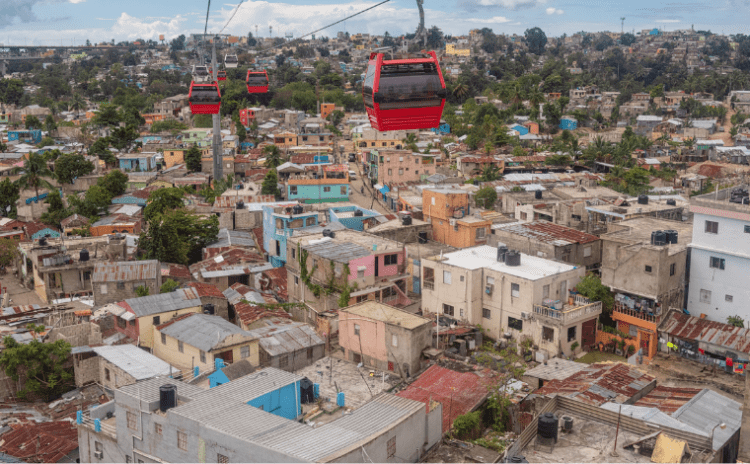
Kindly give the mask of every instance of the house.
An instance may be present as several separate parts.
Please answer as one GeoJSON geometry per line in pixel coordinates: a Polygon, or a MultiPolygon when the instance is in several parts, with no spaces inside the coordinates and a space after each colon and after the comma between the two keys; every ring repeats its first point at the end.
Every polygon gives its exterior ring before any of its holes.
{"type": "Polygon", "coordinates": [[[586,369],[587,364],[561,358],[553,358],[531,369],[525,371],[521,379],[535,389],[540,388],[551,381],[556,380],[562,381],[576,373],[586,369]]]}
{"type": "Polygon", "coordinates": [[[585,233],[571,228],[545,221],[532,221],[534,222],[504,224],[493,226],[489,244],[493,246],[504,245],[510,248],[530,255],[534,255],[544,258],[551,258],[571,264],[585,266],[587,270],[597,269],[601,262],[601,242],[597,236],[585,233]]]}
{"type": "Polygon", "coordinates": [[[224,252],[219,253],[210,258],[197,262],[189,267],[191,274],[195,280],[215,285],[222,292],[234,283],[241,283],[247,285],[254,280],[255,275],[272,267],[257,251],[243,248],[232,248],[224,252]]]}
{"type": "Polygon", "coordinates": [[[687,251],[692,235],[692,224],[644,217],[625,220],[611,225],[606,234],[601,235],[602,251],[601,279],[603,284],[610,287],[616,295],[612,317],[617,321],[618,329],[637,337],[644,356],[652,357],[657,350],[656,328],[666,310],[671,307],[684,308],[687,251]],[[665,231],[670,234],[668,239],[661,234],[665,231]]]}
{"type": "MultiPolygon", "coordinates": [[[[160,264],[158,260],[146,260],[142,261],[132,261],[100,262],[96,263],[93,271],[92,282],[95,305],[99,306],[131,298],[136,296],[136,289],[141,286],[146,287],[151,295],[157,294],[162,284],[160,264]]],[[[118,239],[112,239],[115,244],[126,241],[124,237],[118,239]]]]}
{"type": "Polygon", "coordinates": [[[66,218],[61,221],[61,226],[63,230],[63,234],[67,237],[73,235],[76,229],[85,229],[90,223],[89,219],[76,213],[66,218]]]}
{"type": "Polygon", "coordinates": [[[189,282],[183,286],[185,287],[194,289],[201,301],[202,307],[209,310],[210,314],[214,314],[226,320],[229,320],[228,302],[226,297],[215,285],[199,282],[189,282]]]}
{"type": "Polygon", "coordinates": [[[155,355],[184,372],[193,371],[195,367],[199,367],[199,372],[210,371],[215,365],[214,359],[220,359],[230,364],[235,360],[247,359],[253,365],[259,365],[258,344],[256,338],[233,324],[218,316],[196,312],[189,312],[177,316],[153,327],[153,351],[155,355]]]}
{"type": "Polygon", "coordinates": [[[281,148],[287,148],[299,145],[298,144],[298,135],[294,133],[290,132],[281,132],[273,135],[273,144],[281,148]]]}
{"type": "Polygon", "coordinates": [[[168,376],[178,372],[166,362],[134,345],[128,344],[121,345],[101,346],[90,347],[90,353],[94,356],[88,357],[81,356],[79,351],[74,357],[74,362],[76,385],[81,386],[90,382],[95,382],[113,391],[125,385],[130,385],[140,381],[160,376],[168,376]]]}
{"type": "Polygon", "coordinates": [[[275,323],[270,323],[264,327],[253,329],[248,332],[259,340],[260,367],[271,367],[292,372],[301,369],[314,363],[325,356],[325,342],[310,325],[304,323],[279,320],[275,323]]]}
{"type": "MultiPolygon", "coordinates": [[[[320,312],[338,308],[341,297],[340,292],[315,294],[312,288],[316,285],[325,287],[332,284],[340,288],[347,287],[349,294],[348,302],[345,306],[371,299],[394,306],[404,307],[412,304],[406,293],[408,283],[405,266],[405,249],[403,244],[365,233],[351,230],[344,230],[333,233],[309,234],[290,238],[287,242],[287,250],[288,260],[286,264],[288,288],[290,302],[304,302],[311,309],[320,312]]],[[[296,320],[308,322],[309,318],[308,310],[295,308],[291,310],[296,320]]]]}
{"type": "Polygon", "coordinates": [[[389,148],[392,149],[400,149],[407,134],[406,130],[385,131],[381,132],[371,128],[369,123],[366,119],[363,125],[355,129],[354,127],[352,136],[357,148],[364,149],[368,148],[373,150],[389,148]]]}
{"type": "Polygon", "coordinates": [[[348,201],[350,193],[348,165],[327,165],[313,171],[290,175],[286,182],[286,198],[291,201],[299,201],[303,203],[315,203],[348,201]]]}
{"type": "Polygon", "coordinates": [[[236,361],[229,365],[222,364],[221,367],[216,368],[212,373],[208,375],[209,383],[210,388],[223,384],[255,372],[257,366],[254,366],[246,359],[236,361]]]}
{"type": "Polygon", "coordinates": [[[428,319],[376,301],[366,301],[354,305],[339,309],[339,344],[344,350],[345,358],[357,364],[362,363],[366,366],[388,371],[405,378],[411,377],[421,371],[422,352],[432,347],[432,322],[428,319]]]}
{"type": "Polygon", "coordinates": [[[459,156],[456,161],[456,168],[458,172],[466,178],[478,175],[486,168],[493,166],[497,168],[497,172],[502,173],[505,168],[505,159],[500,157],[488,156],[464,155],[466,156],[459,156]]]}
{"type": "Polygon", "coordinates": [[[432,224],[432,235],[434,240],[456,248],[463,248],[486,244],[492,222],[470,214],[469,194],[464,190],[453,188],[427,188],[422,191],[422,209],[424,220],[432,224]]]}
{"type": "Polygon", "coordinates": [[[318,226],[318,212],[313,210],[309,205],[299,205],[295,202],[290,202],[284,206],[276,205],[262,205],[263,215],[263,247],[269,255],[269,262],[275,267],[282,267],[287,260],[286,246],[288,237],[292,235],[293,231],[318,226]]]}
{"type": "Polygon", "coordinates": [[[147,153],[130,153],[122,154],[115,156],[118,160],[120,170],[124,172],[133,171],[151,171],[156,169],[156,161],[157,153],[147,153]]]}
{"type": "Polygon", "coordinates": [[[367,162],[365,166],[365,174],[372,182],[385,186],[394,183],[421,182],[436,173],[436,155],[412,152],[411,150],[395,149],[372,150],[366,154],[367,162]]]}
{"type": "Polygon", "coordinates": [[[578,120],[571,116],[564,116],[561,120],[559,126],[560,130],[576,130],[578,125],[578,120]]]}
{"type": "Polygon", "coordinates": [[[650,136],[651,132],[658,126],[662,123],[662,117],[653,115],[639,115],[636,119],[636,125],[635,132],[639,135],[646,135],[650,136]]]}
{"type": "Polygon", "coordinates": [[[252,290],[249,294],[245,294],[245,299],[249,302],[238,302],[233,304],[235,316],[236,324],[244,330],[252,330],[258,328],[264,327],[272,321],[280,322],[284,319],[291,322],[292,318],[291,314],[280,308],[272,308],[264,306],[272,302],[266,300],[262,295],[252,290]]]}
{"type": "Polygon", "coordinates": [[[42,131],[39,129],[31,129],[27,130],[7,130],[7,136],[8,142],[16,141],[20,143],[27,143],[35,145],[40,143],[42,140],[42,131]]]}
{"type": "Polygon", "coordinates": [[[726,322],[728,317],[738,315],[744,316],[743,303],[748,286],[746,270],[750,264],[750,208],[746,187],[735,187],[690,198],[690,211],[693,215],[692,238],[690,245],[689,279],[686,306],[680,305],[674,306],[678,308],[687,307],[691,314],[698,315],[705,314],[710,321],[726,322]]]}
{"type": "Polygon", "coordinates": [[[342,224],[348,229],[362,231],[371,226],[379,224],[373,219],[381,214],[372,210],[365,209],[355,205],[349,206],[343,206],[333,207],[328,210],[328,214],[331,223],[337,222],[342,224]]]}
{"type": "Polygon", "coordinates": [[[112,214],[102,218],[91,225],[89,229],[91,236],[103,236],[117,233],[139,235],[142,227],[143,219],[130,216],[123,214],[112,214]]]}
{"type": "Polygon", "coordinates": [[[471,325],[481,325],[490,337],[499,338],[507,333],[519,340],[529,338],[551,357],[561,354],[570,355],[579,346],[595,345],[597,319],[602,310],[602,302],[593,302],[570,292],[585,275],[584,268],[512,251],[504,247],[480,246],[421,259],[422,291],[422,310],[440,314],[471,325]]]}
{"type": "MultiPolygon", "coordinates": [[[[443,408],[439,405],[427,411],[424,403],[384,393],[378,394],[367,403],[340,418],[314,428],[281,416],[281,394],[271,382],[262,382],[261,396],[277,414],[247,404],[259,400],[248,383],[260,381],[261,377],[243,381],[260,373],[255,373],[207,390],[177,380],[164,378],[152,379],[118,389],[114,400],[82,414],[77,423],[81,456],[86,460],[96,452],[114,462],[157,460],[165,462],[197,462],[204,458],[219,462],[360,462],[364,453],[374,462],[416,462],[440,440],[442,433],[440,422],[443,408]],[[175,402],[166,401],[160,406],[160,388],[166,384],[174,385],[175,402]],[[133,432],[144,439],[134,441],[133,432]]],[[[264,376],[267,380],[288,385],[286,378],[296,383],[301,378],[275,370],[264,376]]],[[[298,410],[300,401],[291,402],[293,412],[298,410]]],[[[298,392],[287,386],[289,398],[298,392]]]]}
{"type": "Polygon", "coordinates": [[[163,321],[167,321],[174,317],[187,313],[197,313],[203,310],[200,300],[193,289],[179,289],[172,292],[128,299],[106,308],[115,316],[115,329],[131,339],[137,342],[139,346],[150,348],[154,346],[153,333],[153,327],[160,325],[163,321]]]}

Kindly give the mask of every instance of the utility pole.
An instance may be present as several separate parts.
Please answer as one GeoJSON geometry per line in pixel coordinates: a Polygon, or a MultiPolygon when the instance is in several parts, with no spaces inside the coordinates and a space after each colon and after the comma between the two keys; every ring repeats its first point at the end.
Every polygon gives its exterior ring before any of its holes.
{"type": "Polygon", "coordinates": [[[619,18],[621,19],[621,36],[624,32],[624,21],[626,18],[624,17],[619,18]]]}
{"type": "MultiPolygon", "coordinates": [[[[223,179],[223,167],[222,162],[223,154],[220,121],[221,116],[220,113],[212,115],[213,129],[213,141],[212,145],[213,159],[213,168],[214,182],[216,182],[223,179]]],[[[216,36],[213,41],[212,54],[212,74],[213,81],[218,83],[218,68],[216,58],[216,42],[219,36],[216,36]]]]}

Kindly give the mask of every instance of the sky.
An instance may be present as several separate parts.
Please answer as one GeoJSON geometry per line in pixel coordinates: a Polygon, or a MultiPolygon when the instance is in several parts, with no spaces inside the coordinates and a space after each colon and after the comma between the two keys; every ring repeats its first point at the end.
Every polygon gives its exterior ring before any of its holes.
{"type": "MultiPolygon", "coordinates": [[[[519,34],[532,27],[540,27],[549,36],[569,35],[581,31],[620,31],[622,26],[620,18],[625,16],[624,29],[628,31],[658,28],[668,30],[693,28],[728,34],[741,33],[750,34],[750,26],[747,21],[750,11],[750,0],[698,0],[678,1],[622,0],[424,0],[426,27],[437,26],[446,34],[465,35],[470,29],[488,27],[496,33],[519,34]]],[[[140,38],[157,40],[162,33],[168,40],[181,34],[202,32],[206,21],[207,0],[0,0],[0,45],[60,45],[83,44],[88,38],[91,42],[134,40],[140,38]]],[[[295,38],[377,4],[379,0],[312,0],[246,1],[240,4],[233,18],[229,21],[240,0],[222,1],[212,0],[208,23],[208,32],[244,35],[250,32],[261,37],[269,37],[269,25],[275,37],[293,34],[295,38]]],[[[335,36],[338,31],[399,34],[415,32],[419,19],[416,0],[392,0],[359,16],[325,30],[317,35],[335,36]]]]}

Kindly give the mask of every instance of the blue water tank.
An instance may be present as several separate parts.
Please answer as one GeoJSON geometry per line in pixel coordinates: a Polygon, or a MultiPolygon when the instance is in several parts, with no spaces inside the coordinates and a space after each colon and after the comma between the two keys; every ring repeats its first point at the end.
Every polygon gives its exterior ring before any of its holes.
{"type": "Polygon", "coordinates": [[[95,428],[95,432],[101,432],[101,426],[100,419],[96,419],[94,420],[95,428]]]}
{"type": "Polygon", "coordinates": [[[317,398],[319,397],[320,391],[320,386],[318,383],[314,383],[316,384],[313,384],[314,397],[317,398]]]}
{"type": "Polygon", "coordinates": [[[339,392],[337,395],[337,405],[340,407],[344,407],[345,405],[345,396],[344,392],[339,392]]]}
{"type": "Polygon", "coordinates": [[[82,412],[83,411],[79,410],[77,411],[76,412],[76,423],[78,424],[82,424],[82,412]]]}
{"type": "Polygon", "coordinates": [[[194,374],[193,372],[194,377],[198,377],[200,373],[200,371],[199,366],[195,366],[194,369],[194,374]]]}

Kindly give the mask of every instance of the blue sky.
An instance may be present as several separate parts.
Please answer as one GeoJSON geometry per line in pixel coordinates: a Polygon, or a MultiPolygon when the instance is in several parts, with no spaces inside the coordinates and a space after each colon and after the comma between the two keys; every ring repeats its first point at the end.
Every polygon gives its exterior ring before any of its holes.
{"type": "MultiPolygon", "coordinates": [[[[436,25],[448,34],[461,35],[473,28],[489,27],[497,33],[522,33],[528,28],[539,26],[550,36],[581,31],[620,31],[620,17],[625,17],[625,29],[637,31],[657,27],[667,30],[691,28],[709,29],[717,33],[750,33],[747,19],[750,12],[750,0],[693,0],[689,1],[613,0],[424,0],[426,26],[436,25]]],[[[54,45],[109,40],[157,39],[163,33],[168,39],[183,33],[202,32],[206,13],[207,0],[133,0],[127,1],[105,0],[0,0],[0,43],[8,45],[54,45]]],[[[244,35],[258,27],[259,36],[268,36],[270,24],[274,36],[291,33],[297,36],[331,23],[379,2],[375,0],[282,0],[278,1],[245,1],[224,32],[244,35]]],[[[379,33],[387,31],[394,35],[415,31],[419,19],[415,0],[392,0],[386,4],[328,30],[322,34],[332,36],[339,31],[379,33]]],[[[208,31],[217,32],[223,28],[239,1],[224,2],[212,0],[208,31]]]]}

